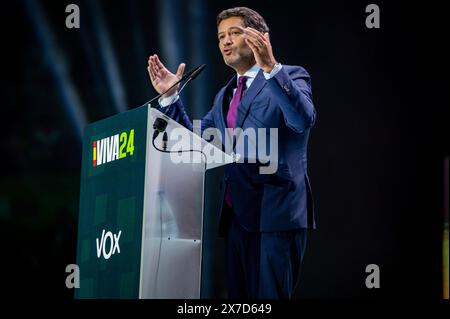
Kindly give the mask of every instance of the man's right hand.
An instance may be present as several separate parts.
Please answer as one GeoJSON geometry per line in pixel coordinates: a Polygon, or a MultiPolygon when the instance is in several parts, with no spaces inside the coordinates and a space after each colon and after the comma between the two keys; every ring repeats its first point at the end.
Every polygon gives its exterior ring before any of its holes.
{"type": "MultiPolygon", "coordinates": [[[[148,72],[153,86],[156,91],[160,94],[164,92],[168,89],[179,80],[182,78],[185,67],[185,63],[181,63],[178,68],[176,74],[171,73],[161,62],[156,54],[150,56],[148,62],[148,72]]],[[[163,97],[169,97],[178,92],[179,84],[172,89],[163,95],[163,97]]]]}

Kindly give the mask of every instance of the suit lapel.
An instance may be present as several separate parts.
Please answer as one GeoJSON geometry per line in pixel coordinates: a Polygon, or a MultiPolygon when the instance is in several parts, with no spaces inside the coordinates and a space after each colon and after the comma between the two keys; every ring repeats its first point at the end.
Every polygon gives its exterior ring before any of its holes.
{"type": "Polygon", "coordinates": [[[249,109],[253,100],[266,84],[266,80],[264,77],[263,72],[264,71],[260,70],[251,85],[247,91],[244,95],[237,110],[236,127],[241,127],[244,121],[248,114],[249,109]]]}
{"type": "MultiPolygon", "coordinates": [[[[264,77],[262,69],[260,70],[249,88],[245,93],[239,105],[237,110],[236,127],[241,127],[247,116],[252,102],[257,95],[262,89],[266,84],[267,80],[264,77]]],[[[222,93],[218,100],[220,113],[219,116],[220,117],[219,122],[221,134],[224,139],[223,143],[225,144],[225,134],[228,134],[228,132],[225,128],[227,127],[226,122],[226,115],[225,115],[228,110],[231,96],[232,96],[232,89],[236,87],[236,81],[237,76],[235,74],[232,78],[223,89],[222,93]],[[227,95],[231,95],[229,99],[227,95]]],[[[235,147],[234,143],[232,149],[235,147]]]]}
{"type": "Polygon", "coordinates": [[[223,128],[227,127],[226,122],[226,115],[225,115],[228,110],[229,106],[228,104],[231,102],[227,95],[231,92],[232,94],[232,88],[237,86],[236,85],[236,81],[237,76],[235,74],[226,85],[223,90],[221,97],[218,99],[218,103],[220,103],[220,112],[221,118],[220,122],[223,128]],[[227,105],[224,104],[226,103],[227,105]]]}
{"type": "Polygon", "coordinates": [[[227,95],[233,94],[232,93],[232,88],[237,86],[236,85],[236,81],[237,76],[235,74],[222,90],[221,96],[218,98],[217,102],[219,105],[219,111],[220,109],[218,123],[220,126],[219,128],[221,132],[223,140],[223,144],[225,145],[225,141],[228,140],[224,135],[229,133],[228,132],[225,128],[227,127],[226,122],[226,117],[225,115],[229,107],[230,100],[228,96],[227,95]]]}

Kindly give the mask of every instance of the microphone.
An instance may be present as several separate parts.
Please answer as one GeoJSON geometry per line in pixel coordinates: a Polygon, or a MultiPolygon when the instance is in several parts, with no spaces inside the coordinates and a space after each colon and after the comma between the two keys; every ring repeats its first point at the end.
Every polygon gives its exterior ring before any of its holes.
{"type": "MultiPolygon", "coordinates": [[[[194,79],[203,71],[207,64],[203,64],[198,66],[191,70],[187,73],[179,80],[168,89],[164,92],[158,95],[143,105],[148,104],[151,108],[151,102],[160,97],[182,81],[186,81],[178,93],[179,95],[184,88],[190,81],[194,79]]],[[[163,132],[165,133],[163,140],[163,147],[165,151],[167,144],[167,134],[165,130],[168,124],[166,120],[159,117],[155,121],[153,125],[154,131],[152,141],[153,139],[153,145],[156,149],[154,142],[158,135],[163,132]]],[[[165,111],[162,112],[165,113],[165,111]]]]}
{"type": "Polygon", "coordinates": [[[174,87],[180,83],[186,80],[188,81],[186,83],[196,78],[203,70],[206,66],[206,64],[202,64],[202,65],[196,67],[191,70],[184,75],[181,79],[176,82],[164,92],[159,94],[144,104],[150,104],[151,107],[151,102],[159,98],[163,95],[169,91],[174,87]]]}
{"type": "Polygon", "coordinates": [[[199,73],[203,71],[203,70],[206,66],[206,64],[202,64],[194,68],[185,74],[177,83],[181,82],[189,78],[191,78],[192,81],[199,73]]]}
{"type": "Polygon", "coordinates": [[[196,70],[194,72],[193,71],[191,76],[190,74],[190,79],[188,79],[188,81],[190,80],[194,80],[203,70],[206,66],[206,64],[203,64],[201,65],[194,69],[196,70]]]}

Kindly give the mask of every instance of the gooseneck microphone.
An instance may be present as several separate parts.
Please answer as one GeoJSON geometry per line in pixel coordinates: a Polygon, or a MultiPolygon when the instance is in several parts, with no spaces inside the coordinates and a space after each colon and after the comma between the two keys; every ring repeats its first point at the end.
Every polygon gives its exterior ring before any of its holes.
{"type": "MultiPolygon", "coordinates": [[[[154,130],[152,140],[153,146],[157,149],[161,151],[166,152],[167,142],[167,134],[165,130],[168,124],[166,120],[158,116],[153,124],[153,128],[154,130]],[[158,135],[164,132],[163,145],[163,150],[157,148],[154,142],[158,135]]],[[[146,103],[151,107],[151,102],[160,97],[169,91],[174,87],[183,81],[186,81],[181,88],[178,93],[179,94],[190,81],[195,79],[204,69],[207,66],[204,64],[196,67],[188,72],[179,80],[175,83],[168,89],[164,92],[158,95],[146,103]]]]}
{"type": "Polygon", "coordinates": [[[206,64],[203,64],[195,68],[193,72],[189,76],[185,77],[187,78],[187,81],[194,80],[203,70],[206,66],[206,64]]]}

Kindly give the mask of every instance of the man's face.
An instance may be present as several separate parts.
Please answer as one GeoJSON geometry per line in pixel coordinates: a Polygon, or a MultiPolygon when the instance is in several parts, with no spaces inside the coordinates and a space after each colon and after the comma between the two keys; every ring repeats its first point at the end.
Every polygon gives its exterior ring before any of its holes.
{"type": "Polygon", "coordinates": [[[254,64],[254,58],[252,50],[245,42],[243,28],[245,28],[242,18],[238,17],[231,17],[221,21],[218,27],[218,32],[219,48],[224,59],[225,64],[233,68],[250,65],[254,64]]]}

